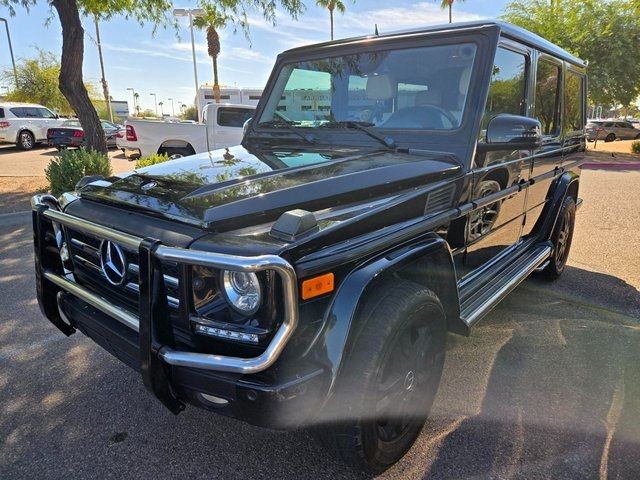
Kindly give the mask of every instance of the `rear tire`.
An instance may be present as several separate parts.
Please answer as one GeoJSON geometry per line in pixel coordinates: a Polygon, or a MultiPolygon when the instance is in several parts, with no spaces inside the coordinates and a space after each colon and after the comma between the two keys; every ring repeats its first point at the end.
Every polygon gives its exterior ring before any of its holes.
{"type": "Polygon", "coordinates": [[[548,265],[539,275],[543,278],[550,281],[555,280],[561,276],[565,269],[571,246],[575,223],[576,209],[576,204],[573,197],[566,197],[560,210],[557,224],[551,238],[554,247],[552,256],[548,265]]]}
{"type": "Polygon", "coordinates": [[[19,132],[17,145],[19,149],[24,151],[33,149],[35,144],[35,139],[32,133],[26,130],[19,132]]]}
{"type": "Polygon", "coordinates": [[[605,142],[607,142],[607,143],[615,141],[616,137],[616,135],[612,133],[609,133],[605,138],[605,142]]]}
{"type": "Polygon", "coordinates": [[[443,368],[446,340],[446,320],[441,304],[433,292],[413,282],[395,279],[371,291],[359,317],[363,327],[356,339],[341,371],[335,394],[323,414],[326,423],[317,432],[320,441],[333,455],[354,466],[371,473],[380,473],[396,463],[411,447],[420,433],[434,401],[443,368]]]}
{"type": "Polygon", "coordinates": [[[192,148],[186,147],[167,147],[159,150],[158,153],[163,155],[163,153],[167,155],[171,158],[174,159],[192,155],[195,153],[192,148]]]}

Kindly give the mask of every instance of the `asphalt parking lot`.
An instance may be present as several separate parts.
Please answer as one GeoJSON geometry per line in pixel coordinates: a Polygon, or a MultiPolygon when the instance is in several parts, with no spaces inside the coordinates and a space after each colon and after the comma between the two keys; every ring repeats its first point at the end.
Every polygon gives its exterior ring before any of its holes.
{"type": "MultiPolygon", "coordinates": [[[[485,319],[470,338],[451,336],[443,379],[434,410],[420,438],[406,457],[380,478],[534,478],[563,479],[586,478],[640,479],[640,252],[640,194],[640,172],[592,170],[584,172],[581,190],[585,203],[579,213],[570,265],[562,279],[552,285],[530,278],[485,319]]],[[[29,217],[0,218],[0,371],[0,479],[37,478],[363,478],[327,456],[306,431],[271,432],[192,408],[176,417],[164,409],[145,389],[137,375],[78,333],[67,339],[41,316],[35,299],[29,217]]]]}

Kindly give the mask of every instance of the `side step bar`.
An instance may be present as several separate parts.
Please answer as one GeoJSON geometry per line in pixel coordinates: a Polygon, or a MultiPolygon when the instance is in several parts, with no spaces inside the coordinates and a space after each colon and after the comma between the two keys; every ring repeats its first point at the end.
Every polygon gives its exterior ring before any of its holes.
{"type": "Polygon", "coordinates": [[[528,276],[540,266],[546,262],[551,254],[552,248],[550,244],[545,243],[535,246],[521,255],[514,261],[508,264],[485,284],[481,286],[476,284],[483,279],[478,277],[472,284],[467,285],[460,291],[461,307],[461,318],[469,329],[492,309],[528,276]],[[465,291],[470,293],[465,296],[465,291]]]}

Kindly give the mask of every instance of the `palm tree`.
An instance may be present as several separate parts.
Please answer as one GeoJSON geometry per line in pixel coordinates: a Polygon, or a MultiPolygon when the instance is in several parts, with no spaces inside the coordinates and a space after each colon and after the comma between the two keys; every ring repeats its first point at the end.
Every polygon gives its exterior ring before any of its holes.
{"type": "Polygon", "coordinates": [[[161,101],[157,103],[160,108],[161,112],[161,117],[164,118],[163,106],[163,102],[161,101]]]}
{"type": "Polygon", "coordinates": [[[316,0],[316,5],[325,8],[329,11],[330,21],[331,40],[334,40],[334,9],[341,13],[344,14],[346,10],[346,6],[342,0],[316,0]]]}
{"type": "Polygon", "coordinates": [[[205,30],[207,35],[208,54],[212,58],[213,66],[214,94],[216,103],[220,103],[220,97],[218,77],[218,72],[217,59],[221,50],[219,35],[217,30],[225,27],[230,18],[226,15],[218,10],[213,4],[207,3],[203,7],[204,13],[194,18],[193,25],[197,28],[205,30]]]}
{"type": "MultiPolygon", "coordinates": [[[[444,9],[448,8],[449,16],[449,23],[452,23],[452,7],[455,0],[441,0],[441,8],[444,9]]],[[[466,0],[456,0],[459,2],[463,2],[466,0]]]]}

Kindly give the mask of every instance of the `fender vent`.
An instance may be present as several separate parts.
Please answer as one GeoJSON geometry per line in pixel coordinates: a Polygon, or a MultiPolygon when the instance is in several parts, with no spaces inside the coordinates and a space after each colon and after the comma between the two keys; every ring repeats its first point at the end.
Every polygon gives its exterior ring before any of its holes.
{"type": "Polygon", "coordinates": [[[446,210],[452,206],[455,189],[455,185],[449,185],[447,186],[428,193],[424,211],[425,216],[431,215],[446,210]]]}

